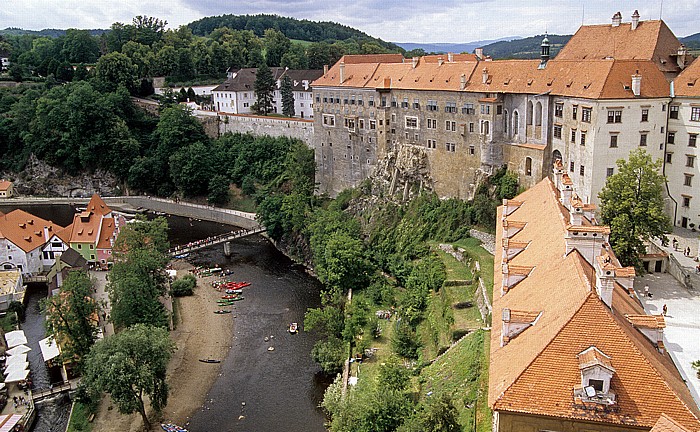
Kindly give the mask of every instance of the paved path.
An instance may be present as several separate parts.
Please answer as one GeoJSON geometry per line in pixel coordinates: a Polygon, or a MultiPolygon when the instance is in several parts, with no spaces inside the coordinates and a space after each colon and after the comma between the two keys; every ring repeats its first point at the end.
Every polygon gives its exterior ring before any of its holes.
{"type": "Polygon", "coordinates": [[[100,305],[99,324],[99,328],[105,338],[114,334],[114,327],[109,319],[111,310],[110,305],[108,292],[106,290],[107,281],[106,278],[109,272],[105,271],[89,271],[90,275],[95,281],[95,290],[93,293],[93,297],[100,305]]]}
{"type": "Polygon", "coordinates": [[[661,314],[664,303],[668,309],[665,320],[666,328],[664,332],[665,344],[679,371],[688,384],[696,403],[700,406],[700,380],[697,375],[697,371],[691,367],[691,362],[700,360],[700,301],[700,290],[688,290],[669,274],[665,273],[655,273],[635,278],[634,287],[647,313],[652,314],[661,314]],[[648,284],[652,298],[644,298],[644,286],[648,284]]]}

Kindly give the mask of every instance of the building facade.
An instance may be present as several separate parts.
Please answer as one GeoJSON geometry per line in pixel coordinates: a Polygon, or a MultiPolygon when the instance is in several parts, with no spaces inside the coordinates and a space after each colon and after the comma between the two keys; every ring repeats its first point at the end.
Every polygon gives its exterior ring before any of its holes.
{"type": "MultiPolygon", "coordinates": [[[[552,162],[560,159],[584,203],[596,203],[607,177],[615,173],[617,160],[626,158],[631,151],[642,147],[656,159],[670,160],[666,152],[672,101],[669,79],[679,75],[693,60],[662,20],[640,21],[636,12],[631,22],[623,23],[619,12],[608,25],[582,26],[553,61],[549,59],[549,40],[543,40],[540,60],[491,60],[482,56],[428,56],[406,60],[399,55],[345,56],[314,83],[314,145],[320,191],[331,195],[358,185],[379,168],[391,179],[395,172],[421,171],[420,184],[431,188],[442,197],[470,198],[483,177],[504,165],[517,174],[521,185],[528,188],[547,176],[552,162]]],[[[697,201],[688,195],[690,172],[679,173],[674,165],[674,176],[665,169],[673,199],[688,206],[675,222],[689,225],[697,201]]],[[[690,69],[680,75],[689,82],[695,79],[690,69]]],[[[693,129],[682,138],[694,143],[693,129]]],[[[695,164],[690,152],[684,158],[684,163],[695,164]]],[[[686,108],[688,120],[693,116],[689,100],[686,108]]],[[[695,127],[690,119],[684,128],[695,127]]]]}
{"type": "MultiPolygon", "coordinates": [[[[228,72],[228,80],[212,90],[213,106],[216,111],[234,114],[249,114],[253,112],[252,107],[258,101],[254,90],[257,68],[246,68],[228,72]]],[[[276,85],[273,94],[273,112],[282,114],[282,106],[281,87],[284,76],[289,76],[292,81],[292,85],[295,107],[295,116],[302,118],[313,118],[313,109],[311,83],[322,75],[322,70],[293,70],[276,67],[271,69],[276,85]]]]}

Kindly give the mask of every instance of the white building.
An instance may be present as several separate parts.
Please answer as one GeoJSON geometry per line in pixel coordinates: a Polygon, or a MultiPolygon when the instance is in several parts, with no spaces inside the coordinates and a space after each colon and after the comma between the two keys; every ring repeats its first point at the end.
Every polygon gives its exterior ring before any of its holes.
{"type": "MultiPolygon", "coordinates": [[[[235,71],[229,71],[227,81],[212,90],[212,97],[214,110],[225,113],[240,114],[247,114],[252,113],[252,106],[256,103],[257,98],[254,90],[257,68],[245,68],[235,71]]],[[[312,93],[311,82],[323,75],[321,70],[292,70],[276,67],[271,69],[276,84],[276,88],[273,93],[273,112],[282,113],[281,83],[284,76],[289,76],[292,80],[295,105],[295,117],[308,118],[313,118],[312,103],[312,93]]]]}
{"type": "Polygon", "coordinates": [[[700,132],[700,82],[696,87],[696,82],[700,76],[700,61],[696,60],[674,80],[672,90],[673,99],[670,106],[664,172],[668,180],[668,190],[671,200],[671,215],[676,226],[687,228],[700,228],[700,170],[698,162],[698,136],[700,132]]]}
{"type": "Polygon", "coordinates": [[[64,228],[21,210],[15,210],[9,213],[0,216],[0,270],[18,270],[25,276],[33,276],[43,272],[44,268],[43,248],[53,233],[64,228]]]}
{"type": "Polygon", "coordinates": [[[0,51],[0,71],[9,69],[10,62],[9,59],[10,55],[9,52],[5,51],[0,51]]]}

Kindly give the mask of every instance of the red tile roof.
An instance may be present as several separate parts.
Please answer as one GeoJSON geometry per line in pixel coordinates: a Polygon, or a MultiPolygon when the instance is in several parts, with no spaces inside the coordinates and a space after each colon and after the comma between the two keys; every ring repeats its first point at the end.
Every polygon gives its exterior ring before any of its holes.
{"type": "Polygon", "coordinates": [[[685,428],[664,413],[663,412],[659,419],[651,430],[650,432],[691,432],[690,430],[685,428]]]}
{"type": "Polygon", "coordinates": [[[49,231],[49,237],[55,232],[62,229],[61,226],[18,209],[6,214],[0,214],[0,238],[6,238],[26,252],[30,252],[38,247],[43,246],[48,239],[44,237],[44,227],[47,227],[49,231]]]}
{"type": "Polygon", "coordinates": [[[700,60],[697,59],[682,72],[679,75],[674,81],[674,92],[676,96],[696,97],[700,96],[700,82],[697,81],[700,77],[700,60]]]}
{"type": "MultiPolygon", "coordinates": [[[[668,354],[661,354],[651,342],[625,318],[625,314],[640,315],[645,314],[639,303],[618,284],[613,286],[612,311],[598,296],[595,289],[595,270],[576,249],[566,255],[565,233],[569,218],[568,210],[560,204],[558,193],[550,179],[546,179],[515,198],[524,203],[506,218],[528,223],[511,238],[515,241],[530,241],[529,246],[509,262],[514,265],[535,267],[531,273],[513,289],[502,295],[499,289],[494,289],[493,316],[501,318],[503,308],[522,311],[542,310],[537,322],[516,338],[501,346],[502,320],[494,318],[492,327],[489,384],[489,404],[495,410],[562,418],[651,428],[663,413],[669,414],[681,424],[693,430],[700,430],[699,410],[668,354]],[[609,387],[616,395],[615,404],[606,407],[574,398],[573,389],[581,386],[581,365],[594,360],[615,370],[609,387]],[[591,347],[599,349],[605,356],[581,355],[591,347]]],[[[494,288],[502,285],[502,248],[503,228],[497,228],[494,288]]],[[[499,219],[503,211],[499,208],[499,219]]]]}
{"type": "Polygon", "coordinates": [[[11,187],[13,183],[9,181],[5,180],[0,180],[0,191],[6,191],[11,187]]]}

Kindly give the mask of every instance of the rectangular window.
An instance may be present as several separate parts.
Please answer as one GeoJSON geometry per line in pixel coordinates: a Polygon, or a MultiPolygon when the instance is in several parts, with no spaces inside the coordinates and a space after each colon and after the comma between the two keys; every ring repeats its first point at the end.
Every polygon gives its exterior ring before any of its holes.
{"type": "Polygon", "coordinates": [[[462,107],[462,114],[467,114],[471,115],[475,113],[473,104],[468,103],[464,103],[466,104],[462,107]]]}
{"type": "Polygon", "coordinates": [[[481,114],[490,114],[490,105],[487,105],[483,104],[481,105],[480,106],[480,110],[481,114]]]}
{"type": "Polygon", "coordinates": [[[613,175],[614,173],[614,168],[612,168],[608,167],[606,173],[606,177],[609,177],[613,175]]]}
{"type": "Polygon", "coordinates": [[[365,127],[365,123],[364,119],[359,119],[358,124],[359,129],[364,129],[365,127]]]}
{"type": "Polygon", "coordinates": [[[645,109],[647,108],[643,109],[642,108],[641,121],[642,122],[647,122],[648,120],[649,109],[645,109]]]}
{"type": "Polygon", "coordinates": [[[640,141],[639,145],[642,146],[647,146],[647,135],[646,133],[642,133],[640,136],[640,141]]]}
{"type": "Polygon", "coordinates": [[[572,117],[575,121],[577,118],[578,107],[577,105],[573,105],[572,110],[572,117]]]}
{"type": "Polygon", "coordinates": [[[690,168],[694,167],[695,156],[693,155],[686,155],[687,158],[686,163],[686,167],[690,167],[690,168]]]}
{"type": "Polygon", "coordinates": [[[398,102],[396,97],[392,97],[391,106],[391,107],[395,107],[394,108],[398,106],[398,102]]]}
{"type": "Polygon", "coordinates": [[[420,103],[418,99],[414,99],[413,104],[413,108],[416,109],[420,109],[420,103]]]}
{"type": "Polygon", "coordinates": [[[434,119],[427,119],[427,128],[430,129],[435,129],[436,127],[436,120],[434,119]]]}
{"type": "Polygon", "coordinates": [[[355,130],[355,121],[354,119],[346,118],[345,121],[345,125],[348,129],[352,131],[355,130]]]}
{"type": "Polygon", "coordinates": [[[350,100],[350,104],[353,105],[357,104],[356,103],[356,96],[354,95],[352,95],[350,100]]]}
{"type": "MultiPolygon", "coordinates": [[[[315,98],[317,103],[320,103],[320,95],[318,94],[316,94],[315,98]]],[[[325,100],[324,101],[325,103],[325,100]]]]}
{"type": "Polygon", "coordinates": [[[408,108],[409,106],[408,98],[404,98],[401,104],[401,107],[404,108],[408,108]]]}
{"type": "Polygon", "coordinates": [[[448,113],[456,113],[457,111],[456,103],[452,102],[447,102],[445,108],[445,112],[448,113]]]}
{"type": "Polygon", "coordinates": [[[697,143],[697,134],[689,134],[689,139],[688,146],[691,147],[696,147],[697,143]]]}
{"type": "Polygon", "coordinates": [[[556,138],[561,139],[562,137],[562,126],[560,125],[554,125],[553,134],[555,139],[556,138]]]}
{"type": "Polygon", "coordinates": [[[576,141],[576,134],[577,130],[575,129],[571,129],[571,143],[575,143],[576,141]]]}
{"type": "Polygon", "coordinates": [[[445,130],[448,131],[456,131],[456,122],[452,121],[446,121],[445,124],[445,130]]]}
{"type": "Polygon", "coordinates": [[[570,172],[574,172],[574,168],[575,166],[573,161],[571,161],[570,164],[569,170],[570,172]]]}
{"type": "Polygon", "coordinates": [[[618,135],[611,135],[610,138],[610,148],[617,148],[618,146],[618,135]]]}
{"type": "Polygon", "coordinates": [[[475,153],[475,149],[474,145],[470,145],[469,149],[469,153],[470,155],[474,155],[475,153]]]}
{"type": "Polygon", "coordinates": [[[343,104],[348,105],[349,103],[348,95],[344,95],[343,100],[343,104]]]}
{"type": "Polygon", "coordinates": [[[428,100],[427,105],[426,107],[428,111],[437,111],[438,109],[437,101],[433,100],[428,100]]]}
{"type": "Polygon", "coordinates": [[[408,128],[413,129],[417,129],[418,127],[418,118],[416,117],[405,117],[405,127],[408,128]]]}
{"type": "Polygon", "coordinates": [[[556,103],[554,113],[555,117],[562,118],[563,116],[563,103],[556,103]]]}
{"type": "Polygon", "coordinates": [[[371,130],[375,130],[376,128],[376,120],[370,120],[369,123],[369,129],[371,130]]]}
{"type": "Polygon", "coordinates": [[[666,163],[671,164],[672,162],[672,157],[673,153],[666,153],[666,163]]]}
{"type": "Polygon", "coordinates": [[[391,124],[396,123],[396,114],[392,113],[391,116],[391,124]]]}
{"type": "Polygon", "coordinates": [[[675,144],[675,132],[669,132],[667,138],[667,143],[670,144],[675,144]]]}
{"type": "Polygon", "coordinates": [[[436,140],[430,139],[428,139],[427,142],[427,148],[434,149],[436,148],[436,140]]]}
{"type": "Polygon", "coordinates": [[[585,166],[583,165],[580,166],[579,174],[582,176],[585,174],[585,166]]]}
{"type": "Polygon", "coordinates": [[[700,121],[700,107],[691,107],[691,116],[690,120],[695,122],[700,121]]]}
{"type": "Polygon", "coordinates": [[[677,105],[671,105],[669,115],[671,119],[678,119],[679,117],[679,106],[677,105]]]}
{"type": "Polygon", "coordinates": [[[357,103],[359,106],[363,106],[363,99],[362,95],[359,95],[358,98],[357,103]]]}
{"type": "Polygon", "coordinates": [[[684,186],[692,186],[692,180],[693,176],[690,174],[684,174],[684,186]]]}
{"type": "Polygon", "coordinates": [[[608,114],[607,123],[621,123],[621,117],[622,111],[620,110],[608,110],[608,114]]]}
{"type": "Polygon", "coordinates": [[[446,151],[451,152],[455,152],[455,143],[445,143],[446,151]]]}
{"type": "Polygon", "coordinates": [[[381,99],[381,107],[386,107],[387,105],[387,100],[386,96],[382,96],[381,99]]]}
{"type": "Polygon", "coordinates": [[[368,105],[369,106],[371,107],[374,106],[374,96],[369,96],[368,105]]]}
{"type": "Polygon", "coordinates": [[[581,121],[588,123],[590,123],[591,122],[592,108],[588,108],[584,107],[585,108],[582,108],[582,117],[581,121]]]}
{"type": "Polygon", "coordinates": [[[471,122],[469,124],[469,132],[472,133],[474,132],[474,124],[475,123],[471,122]]]}
{"type": "Polygon", "coordinates": [[[682,206],[688,208],[686,207],[690,207],[691,196],[683,196],[682,206]]]}
{"type": "Polygon", "coordinates": [[[585,132],[581,132],[580,140],[580,144],[581,146],[585,146],[586,140],[586,134],[585,132]]]}
{"type": "Polygon", "coordinates": [[[331,115],[325,115],[324,113],[323,118],[323,125],[327,126],[331,126],[331,127],[335,126],[335,116],[331,115]]]}
{"type": "Polygon", "coordinates": [[[502,105],[497,105],[497,107],[496,114],[498,115],[502,115],[503,111],[503,109],[502,105]]]}

